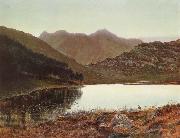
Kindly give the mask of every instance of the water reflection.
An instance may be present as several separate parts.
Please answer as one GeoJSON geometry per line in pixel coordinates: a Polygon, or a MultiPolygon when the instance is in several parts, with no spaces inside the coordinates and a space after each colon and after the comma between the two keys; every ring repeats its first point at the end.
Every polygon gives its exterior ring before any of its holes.
{"type": "Polygon", "coordinates": [[[28,125],[33,125],[37,123],[55,119],[60,115],[65,112],[70,112],[83,110],[88,111],[95,109],[118,110],[125,107],[129,108],[137,108],[139,104],[139,106],[143,107],[156,106],[161,106],[165,105],[169,103],[180,103],[180,85],[118,85],[120,84],[115,85],[111,85],[89,85],[85,86],[81,89],[82,88],[69,87],[65,87],[60,89],[56,88],[47,90],[43,90],[35,91],[27,95],[19,96],[15,96],[11,98],[8,98],[4,100],[0,100],[0,126],[7,126],[11,127],[24,128],[28,125]]]}
{"type": "Polygon", "coordinates": [[[72,88],[65,87],[60,89],[58,88],[49,89],[34,91],[29,94],[25,95],[11,97],[0,101],[0,125],[2,126],[17,127],[24,128],[28,125],[44,121],[49,121],[47,120],[55,119],[62,113],[71,108],[71,107],[75,102],[75,101],[81,97],[82,93],[80,89],[81,88],[70,87],[72,88]]]}

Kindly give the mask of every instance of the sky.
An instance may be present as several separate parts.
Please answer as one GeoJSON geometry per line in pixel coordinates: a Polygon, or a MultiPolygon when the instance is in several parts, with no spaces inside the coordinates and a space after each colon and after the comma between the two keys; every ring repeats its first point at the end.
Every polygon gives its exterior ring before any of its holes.
{"type": "Polygon", "coordinates": [[[74,32],[85,33],[89,34],[94,32],[100,29],[106,29],[122,37],[131,37],[135,38],[144,37],[144,38],[149,37],[151,38],[156,37],[176,37],[180,36],[180,0],[0,0],[0,25],[30,33],[38,37],[42,31],[54,32],[58,30],[65,30],[69,32],[74,32]]]}

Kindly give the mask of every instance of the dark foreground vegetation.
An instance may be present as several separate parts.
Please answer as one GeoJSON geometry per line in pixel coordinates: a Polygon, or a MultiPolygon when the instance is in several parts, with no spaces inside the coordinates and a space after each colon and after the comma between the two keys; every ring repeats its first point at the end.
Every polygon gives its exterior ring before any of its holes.
{"type": "Polygon", "coordinates": [[[34,78],[39,80],[44,79],[53,79],[65,82],[72,81],[82,81],[83,79],[83,75],[79,73],[75,73],[70,69],[66,63],[60,62],[53,59],[47,57],[41,54],[34,53],[32,50],[28,49],[24,46],[18,42],[15,41],[5,36],[1,35],[0,36],[0,84],[2,84],[8,81],[20,79],[25,76],[25,77],[29,77],[34,78]]]}
{"type": "Polygon", "coordinates": [[[112,138],[119,138],[117,137],[123,138],[127,137],[140,138],[157,138],[161,137],[168,138],[176,138],[180,137],[180,105],[179,104],[175,105],[167,105],[163,107],[159,108],[151,108],[142,110],[138,110],[126,111],[128,110],[120,111],[103,111],[81,112],[63,115],[59,117],[56,121],[52,121],[45,123],[40,124],[36,126],[28,127],[24,129],[17,129],[5,127],[0,127],[0,136],[3,138],[9,138],[13,137],[20,138],[50,138],[55,138],[53,137],[62,138],[73,138],[71,137],[77,138],[98,137],[103,138],[107,137],[112,138]]]}

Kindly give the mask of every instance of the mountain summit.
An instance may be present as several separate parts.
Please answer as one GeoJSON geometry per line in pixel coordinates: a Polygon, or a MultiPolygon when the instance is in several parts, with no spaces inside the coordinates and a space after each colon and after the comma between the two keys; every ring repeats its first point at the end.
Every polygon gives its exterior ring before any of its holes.
{"type": "Polygon", "coordinates": [[[115,35],[106,29],[99,29],[101,30],[97,30],[94,34],[93,32],[91,35],[95,34],[98,35],[96,34],[103,35],[115,35]]]}
{"type": "Polygon", "coordinates": [[[104,29],[96,31],[96,32],[89,35],[88,35],[81,33],[69,33],[63,30],[57,31],[53,33],[49,33],[45,32],[42,33],[39,38],[47,43],[60,52],[66,55],[71,58],[75,59],[79,64],[85,65],[93,63],[98,63],[96,62],[102,61],[107,58],[112,58],[117,56],[123,53],[124,52],[130,51],[133,47],[141,43],[142,43],[142,41],[138,39],[129,39],[121,38],[117,36],[109,31],[105,29],[104,29]]]}

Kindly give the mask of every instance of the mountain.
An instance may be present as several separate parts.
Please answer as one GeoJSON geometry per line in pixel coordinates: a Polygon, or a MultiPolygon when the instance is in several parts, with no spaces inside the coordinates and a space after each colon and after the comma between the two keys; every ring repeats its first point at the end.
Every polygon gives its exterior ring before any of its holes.
{"type": "Polygon", "coordinates": [[[72,81],[83,80],[83,78],[82,74],[75,73],[69,68],[67,64],[54,60],[56,59],[49,58],[41,54],[35,53],[32,50],[28,49],[24,46],[18,42],[15,41],[11,39],[6,36],[0,35],[0,84],[3,84],[5,80],[6,81],[12,80],[15,79],[19,79],[22,77],[20,76],[32,77],[38,79],[52,79],[65,82],[72,81]]]}
{"type": "Polygon", "coordinates": [[[101,30],[99,30],[96,32],[92,34],[88,35],[81,33],[69,33],[63,30],[58,31],[54,33],[49,33],[44,31],[39,37],[42,40],[46,42],[54,48],[60,52],[61,52],[69,57],[74,59],[79,63],[83,65],[87,65],[93,63],[97,63],[95,62],[101,61],[107,58],[112,58],[126,51],[130,51],[134,46],[139,44],[143,42],[142,41],[137,39],[126,39],[117,37],[117,36],[105,29],[101,30]]]}
{"type": "Polygon", "coordinates": [[[0,26],[0,35],[2,35],[6,36],[11,39],[15,41],[16,41],[24,46],[28,49],[32,50],[35,53],[41,54],[50,58],[52,58],[60,62],[66,63],[74,72],[78,72],[83,74],[84,76],[84,81],[88,83],[93,82],[97,80],[97,75],[92,71],[87,68],[86,68],[79,64],[74,60],[62,54],[54,49],[45,42],[41,40],[40,39],[33,36],[31,34],[25,33],[24,32],[9,28],[2,26],[0,26]]]}
{"type": "Polygon", "coordinates": [[[114,58],[108,58],[105,60],[101,62],[99,62],[95,64],[91,64],[90,67],[97,71],[102,73],[107,76],[111,79],[112,77],[114,80],[118,80],[120,81],[129,79],[128,80],[128,81],[133,80],[139,80],[158,79],[168,79],[172,81],[180,81],[180,40],[176,40],[178,41],[164,42],[164,43],[156,41],[156,42],[147,43],[143,43],[137,46],[132,50],[130,52],[126,52],[114,58]]]}

